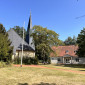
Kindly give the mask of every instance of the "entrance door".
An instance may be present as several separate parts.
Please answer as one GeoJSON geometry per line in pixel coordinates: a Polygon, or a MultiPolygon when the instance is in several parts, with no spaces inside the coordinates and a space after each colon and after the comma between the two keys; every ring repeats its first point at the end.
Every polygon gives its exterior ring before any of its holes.
{"type": "Polygon", "coordinates": [[[70,64],[70,60],[72,59],[69,58],[65,58],[65,62],[66,64],[70,64]]]}

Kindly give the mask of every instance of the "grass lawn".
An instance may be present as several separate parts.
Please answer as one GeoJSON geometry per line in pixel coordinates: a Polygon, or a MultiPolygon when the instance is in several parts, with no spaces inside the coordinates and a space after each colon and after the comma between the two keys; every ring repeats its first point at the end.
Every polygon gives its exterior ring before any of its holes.
{"type": "MultiPolygon", "coordinates": [[[[21,67],[23,68],[19,67],[12,67],[14,66],[10,67],[0,68],[0,85],[85,85],[85,74],[80,74],[68,72],[62,71],[51,69],[38,68],[32,67],[21,67]]],[[[71,70],[80,71],[85,70],[84,68],[78,68],[66,67],[60,66],[48,65],[44,65],[47,67],[57,68],[57,69],[59,68],[71,70]]]]}

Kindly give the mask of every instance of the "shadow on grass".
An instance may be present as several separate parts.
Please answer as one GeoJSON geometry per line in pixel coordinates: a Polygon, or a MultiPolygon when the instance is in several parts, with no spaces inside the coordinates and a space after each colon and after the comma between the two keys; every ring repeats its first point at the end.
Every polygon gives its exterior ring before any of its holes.
{"type": "Polygon", "coordinates": [[[62,64],[60,65],[54,65],[57,66],[67,67],[76,68],[85,68],[85,64],[62,64]]]}
{"type": "Polygon", "coordinates": [[[30,85],[27,83],[18,83],[18,85],[30,85]]]}
{"type": "Polygon", "coordinates": [[[81,71],[85,71],[85,70],[79,70],[81,71]]]}
{"type": "MultiPolygon", "coordinates": [[[[35,83],[31,85],[57,85],[54,83],[46,83],[40,82],[42,83],[35,83]]],[[[30,85],[27,83],[18,83],[18,85],[30,85]]]]}

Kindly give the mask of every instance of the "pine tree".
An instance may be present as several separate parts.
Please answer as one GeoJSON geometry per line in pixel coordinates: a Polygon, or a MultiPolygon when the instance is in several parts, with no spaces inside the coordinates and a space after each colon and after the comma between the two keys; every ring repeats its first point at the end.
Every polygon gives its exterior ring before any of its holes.
{"type": "Polygon", "coordinates": [[[85,57],[85,28],[82,29],[84,30],[81,30],[80,34],[78,34],[77,42],[78,44],[78,48],[77,55],[80,57],[85,57]]]}
{"type": "Polygon", "coordinates": [[[1,23],[0,26],[0,61],[6,61],[4,62],[11,61],[12,51],[13,51],[13,47],[10,46],[11,44],[10,40],[8,39],[8,35],[5,29],[1,23]]]}

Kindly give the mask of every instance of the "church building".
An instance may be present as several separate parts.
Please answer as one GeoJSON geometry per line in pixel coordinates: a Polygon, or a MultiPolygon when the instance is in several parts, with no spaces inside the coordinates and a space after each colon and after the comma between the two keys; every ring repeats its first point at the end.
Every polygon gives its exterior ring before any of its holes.
{"type": "Polygon", "coordinates": [[[8,37],[12,43],[11,42],[11,46],[13,46],[13,54],[12,59],[16,58],[17,57],[21,57],[22,55],[22,42],[23,42],[23,56],[28,57],[35,57],[35,47],[33,42],[33,38],[30,36],[32,32],[32,26],[31,13],[30,15],[27,29],[26,41],[25,39],[24,42],[23,41],[23,39],[12,29],[11,28],[8,32],[9,37],[8,37]]]}

